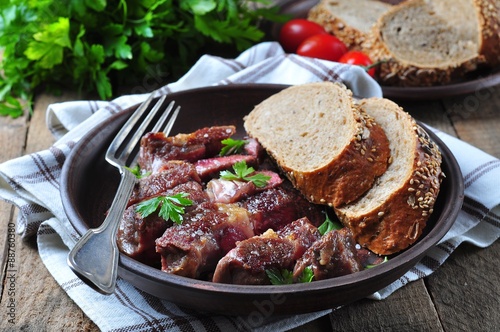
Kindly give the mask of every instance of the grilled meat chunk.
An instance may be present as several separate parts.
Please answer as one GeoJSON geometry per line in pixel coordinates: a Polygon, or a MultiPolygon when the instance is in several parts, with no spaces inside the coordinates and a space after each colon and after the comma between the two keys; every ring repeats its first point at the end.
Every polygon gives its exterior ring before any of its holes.
{"type": "Polygon", "coordinates": [[[256,234],[261,233],[269,229],[277,230],[299,218],[307,217],[313,225],[318,226],[324,221],[324,216],[321,211],[321,207],[312,205],[297,191],[290,186],[288,182],[284,182],[281,186],[261,192],[248,198],[242,202],[242,206],[250,212],[256,234]]]}
{"type": "Polygon", "coordinates": [[[120,251],[125,254],[145,264],[156,267],[160,267],[160,255],[155,250],[155,241],[167,228],[171,226],[171,221],[166,221],[155,212],[144,219],[136,210],[137,204],[133,204],[127,208],[119,225],[117,233],[117,244],[120,251]]]}
{"type": "Polygon", "coordinates": [[[231,168],[236,162],[245,161],[247,165],[252,166],[256,166],[258,162],[257,157],[249,155],[230,155],[228,156],[216,157],[205,159],[200,159],[194,163],[196,170],[201,178],[206,181],[206,180],[210,180],[211,177],[215,177],[218,178],[220,171],[226,170],[231,168]]]}
{"type": "Polygon", "coordinates": [[[212,157],[219,153],[222,147],[221,141],[232,136],[235,132],[235,126],[215,126],[213,127],[203,128],[188,134],[181,134],[167,137],[163,132],[155,133],[148,133],[142,138],[138,162],[141,170],[149,171],[154,173],[160,171],[167,160],[182,160],[194,162],[200,159],[212,157]]]}
{"type": "Polygon", "coordinates": [[[271,229],[262,234],[237,243],[236,247],[227,253],[219,262],[216,267],[212,281],[220,283],[241,284],[250,284],[257,285],[270,283],[266,270],[271,269],[292,269],[296,261],[306,250],[309,246],[317,240],[320,236],[315,226],[311,225],[306,217],[293,222],[286,226],[280,231],[276,232],[271,229]]]}
{"type": "Polygon", "coordinates": [[[206,273],[213,271],[218,261],[223,255],[234,247],[238,241],[254,236],[253,228],[246,210],[235,205],[221,204],[214,204],[210,202],[204,202],[184,216],[186,222],[181,225],[175,225],[167,229],[161,237],[156,240],[156,251],[162,255],[162,270],[166,272],[194,278],[202,277],[206,273]]]}
{"type": "Polygon", "coordinates": [[[184,183],[193,181],[201,183],[201,179],[199,177],[193,164],[183,161],[166,161],[161,171],[139,179],[136,184],[128,203],[128,206],[148,199],[159,195],[174,187],[184,183]]]}
{"type": "Polygon", "coordinates": [[[277,173],[270,171],[257,171],[255,174],[259,173],[270,177],[267,183],[264,187],[257,187],[253,182],[219,179],[212,179],[207,184],[207,193],[209,196],[211,201],[221,203],[233,203],[238,202],[259,192],[278,187],[283,181],[277,173]]]}
{"type": "MultiPolygon", "coordinates": [[[[124,253],[146,264],[154,266],[160,266],[160,255],[155,252],[155,240],[163,234],[166,229],[172,225],[172,221],[164,219],[158,216],[158,211],[144,218],[136,211],[138,202],[127,208],[121,221],[117,233],[117,243],[120,250],[124,253]]],[[[163,195],[168,196],[180,193],[188,193],[188,198],[193,201],[194,205],[186,207],[185,210],[188,214],[196,205],[208,199],[201,185],[193,180],[179,185],[169,189],[162,188],[163,192],[156,194],[156,196],[163,195]]]]}
{"type": "Polygon", "coordinates": [[[302,274],[306,267],[311,267],[314,275],[314,280],[321,280],[345,275],[360,271],[363,269],[358,257],[354,241],[351,232],[347,227],[340,230],[334,230],[327,233],[323,236],[310,247],[306,251],[302,257],[296,263],[293,273],[294,280],[297,280],[302,274]]]}

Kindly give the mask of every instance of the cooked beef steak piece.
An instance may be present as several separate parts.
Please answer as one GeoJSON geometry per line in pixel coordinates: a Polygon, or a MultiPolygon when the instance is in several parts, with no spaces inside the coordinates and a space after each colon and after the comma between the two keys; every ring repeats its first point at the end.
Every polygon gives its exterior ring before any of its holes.
{"type": "Polygon", "coordinates": [[[226,256],[220,260],[216,267],[212,281],[219,283],[250,285],[259,285],[270,284],[269,280],[266,274],[265,270],[275,268],[291,268],[293,265],[294,246],[293,242],[286,239],[279,238],[274,231],[268,230],[264,234],[239,242],[235,248],[228,252],[226,256]]]}
{"type": "Polygon", "coordinates": [[[215,266],[221,255],[220,249],[216,237],[212,231],[213,225],[219,223],[221,218],[226,218],[224,214],[219,212],[216,206],[208,202],[197,205],[191,212],[184,215],[184,222],[180,225],[175,225],[165,230],[162,236],[155,240],[156,250],[161,255],[162,271],[192,278],[198,278],[205,272],[209,271],[211,267],[215,266]]]}
{"type": "Polygon", "coordinates": [[[280,186],[283,181],[277,173],[269,171],[258,171],[253,174],[262,174],[271,178],[267,182],[267,184],[263,187],[257,187],[253,182],[219,179],[213,179],[208,182],[206,190],[211,201],[219,203],[233,203],[238,202],[257,193],[280,186]]]}
{"type": "Polygon", "coordinates": [[[216,203],[219,212],[225,213],[227,217],[224,221],[216,225],[212,229],[213,233],[217,236],[217,240],[221,249],[221,254],[224,255],[229,251],[235,247],[237,242],[247,239],[255,235],[252,223],[248,212],[246,209],[242,208],[235,204],[224,204],[216,203]]]}
{"type": "Polygon", "coordinates": [[[315,243],[321,236],[317,228],[313,225],[311,223],[308,218],[304,217],[296,220],[277,231],[278,236],[289,240],[293,242],[295,246],[293,259],[297,260],[303,255],[305,251],[315,243]]]}
{"type": "Polygon", "coordinates": [[[357,248],[357,255],[362,267],[365,268],[368,266],[378,265],[384,262],[385,258],[385,256],[381,256],[374,253],[365,248],[363,248],[358,245],[357,248]]]}
{"type": "MultiPolygon", "coordinates": [[[[121,221],[120,222],[117,234],[117,243],[120,250],[124,253],[146,264],[159,267],[160,263],[160,256],[155,250],[155,240],[163,234],[166,229],[172,225],[172,221],[164,219],[158,216],[158,210],[144,219],[136,210],[138,203],[132,205],[127,208],[121,221]]],[[[200,203],[208,199],[201,185],[193,180],[179,185],[173,188],[164,191],[160,194],[167,196],[174,195],[180,193],[187,193],[189,199],[193,201],[193,206],[189,206],[185,207],[186,214],[191,212],[200,203]]]]}
{"type": "Polygon", "coordinates": [[[194,162],[200,159],[212,157],[218,154],[222,147],[221,141],[232,136],[235,132],[235,126],[215,126],[213,127],[203,128],[188,134],[181,134],[167,137],[163,132],[155,133],[147,133],[141,140],[141,145],[138,163],[141,170],[150,171],[154,173],[161,170],[165,161],[172,160],[185,160],[190,162],[194,162]]]}
{"type": "Polygon", "coordinates": [[[258,234],[270,229],[277,230],[299,218],[307,217],[312,224],[318,226],[324,221],[325,217],[321,211],[322,207],[312,205],[297,191],[290,186],[288,182],[284,182],[281,186],[267,190],[252,196],[242,202],[242,206],[246,208],[251,213],[255,231],[258,234]]]}
{"type": "Polygon", "coordinates": [[[241,161],[245,161],[248,166],[257,166],[258,162],[257,157],[249,155],[230,155],[228,156],[216,157],[205,159],[200,159],[194,163],[196,170],[202,180],[206,181],[213,177],[218,178],[220,174],[220,171],[231,169],[234,164],[241,161]]]}
{"type": "Polygon", "coordinates": [[[138,180],[135,186],[130,199],[129,200],[128,205],[134,204],[139,202],[159,195],[174,187],[187,182],[193,181],[201,183],[200,179],[193,164],[183,161],[169,161],[164,164],[164,168],[160,172],[149,175],[138,180]]]}
{"type": "Polygon", "coordinates": [[[247,137],[248,138],[245,138],[246,143],[244,146],[244,150],[246,154],[254,156],[260,158],[265,156],[264,149],[256,139],[247,137]]]}
{"type": "Polygon", "coordinates": [[[358,258],[354,240],[350,231],[347,227],[340,230],[334,230],[327,233],[312,245],[296,263],[293,273],[294,280],[299,279],[306,267],[311,267],[314,275],[314,280],[321,280],[346,275],[363,270],[363,268],[358,258]]]}
{"type": "Polygon", "coordinates": [[[162,218],[156,212],[144,218],[136,211],[137,203],[127,208],[120,223],[117,235],[117,244],[120,251],[125,254],[145,264],[156,267],[160,267],[160,255],[155,250],[155,241],[167,228],[171,226],[171,221],[166,221],[162,218]]]}
{"type": "Polygon", "coordinates": [[[198,278],[205,273],[213,271],[218,261],[224,254],[235,246],[236,242],[254,236],[253,227],[246,210],[235,205],[219,204],[214,204],[210,202],[204,202],[184,215],[185,222],[180,225],[175,225],[165,230],[162,236],[156,240],[156,251],[161,254],[162,270],[166,272],[193,278],[198,278]]]}
{"type": "Polygon", "coordinates": [[[265,270],[272,269],[292,269],[296,261],[301,255],[315,240],[319,238],[319,234],[314,226],[310,224],[307,218],[301,218],[284,227],[281,231],[277,232],[270,229],[261,235],[253,237],[243,241],[238,242],[235,248],[228,252],[219,262],[216,267],[212,281],[220,283],[241,284],[251,284],[256,285],[271,284],[265,270]]]}

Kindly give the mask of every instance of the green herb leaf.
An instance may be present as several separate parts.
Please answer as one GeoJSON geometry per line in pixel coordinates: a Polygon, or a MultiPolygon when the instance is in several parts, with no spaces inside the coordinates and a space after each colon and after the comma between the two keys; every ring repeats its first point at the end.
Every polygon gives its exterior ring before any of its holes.
{"type": "Polygon", "coordinates": [[[137,179],[145,178],[146,177],[152,174],[150,173],[152,172],[148,172],[142,173],[140,168],[139,165],[135,165],[137,166],[130,168],[132,167],[126,167],[125,165],[125,169],[129,170],[131,173],[135,175],[137,179]]]}
{"type": "Polygon", "coordinates": [[[286,269],[270,268],[272,269],[266,269],[265,271],[272,285],[281,285],[292,284],[293,282],[293,273],[290,271],[286,269]]]}
{"type": "MultiPolygon", "coordinates": [[[[289,270],[285,269],[272,268],[265,270],[266,274],[273,285],[284,285],[293,283],[293,272],[289,270]]],[[[302,283],[308,283],[313,281],[314,275],[312,268],[309,266],[307,266],[297,280],[297,282],[302,283]]]]}
{"type": "Polygon", "coordinates": [[[163,200],[163,197],[159,196],[159,197],[152,198],[148,200],[140,202],[136,207],[136,212],[138,212],[144,218],[145,218],[157,211],[159,207],[163,200]]]}
{"type": "Polygon", "coordinates": [[[136,210],[144,218],[150,215],[156,211],[160,208],[158,215],[166,220],[171,220],[177,224],[181,224],[183,220],[183,215],[185,211],[184,207],[193,205],[193,202],[191,200],[187,199],[188,195],[187,193],[180,193],[175,195],[169,196],[158,196],[142,202],[137,205],[136,210]]]}
{"type": "Polygon", "coordinates": [[[266,186],[271,177],[270,176],[259,173],[253,175],[249,175],[255,172],[255,168],[247,166],[246,161],[242,161],[236,162],[233,166],[234,174],[229,171],[220,171],[220,178],[232,181],[238,181],[253,182],[256,186],[260,188],[266,186]]]}
{"type": "Polygon", "coordinates": [[[52,68],[56,65],[61,64],[63,60],[63,52],[65,47],[71,47],[71,43],[69,37],[69,19],[61,17],[58,22],[45,26],[44,30],[34,34],[33,39],[28,45],[28,47],[24,53],[28,59],[37,61],[40,66],[48,69],[52,68]]]}
{"type": "Polygon", "coordinates": [[[221,156],[223,156],[240,153],[247,142],[246,140],[236,140],[232,138],[228,138],[223,140],[220,142],[224,145],[219,154],[221,156]]]}
{"type": "Polygon", "coordinates": [[[329,217],[327,213],[325,211],[326,218],[324,222],[318,227],[318,230],[322,236],[329,232],[333,230],[338,230],[342,228],[342,226],[341,224],[337,222],[333,222],[329,217]]]}
{"type": "Polygon", "coordinates": [[[314,275],[313,271],[311,266],[307,266],[303,271],[301,275],[298,279],[299,282],[302,283],[308,283],[313,281],[314,275]]]}

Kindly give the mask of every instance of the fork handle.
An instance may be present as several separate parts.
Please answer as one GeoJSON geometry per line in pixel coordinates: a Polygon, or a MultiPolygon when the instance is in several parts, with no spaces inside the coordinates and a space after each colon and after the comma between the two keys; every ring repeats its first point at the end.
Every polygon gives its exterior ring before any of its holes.
{"type": "Polygon", "coordinates": [[[67,260],[70,267],[76,275],[94,289],[104,294],[113,294],[116,284],[119,255],[118,247],[116,242],[118,226],[133,190],[136,179],[135,175],[123,167],[120,167],[121,181],[107,216],[104,221],[98,228],[90,229],[83,235],[70,252],[67,260]],[[96,257],[96,253],[100,254],[96,257]]]}

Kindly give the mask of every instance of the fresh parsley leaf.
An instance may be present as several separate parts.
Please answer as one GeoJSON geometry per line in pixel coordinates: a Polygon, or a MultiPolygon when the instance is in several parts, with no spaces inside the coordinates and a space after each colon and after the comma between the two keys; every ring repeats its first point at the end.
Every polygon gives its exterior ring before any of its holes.
{"type": "Polygon", "coordinates": [[[271,177],[270,176],[258,173],[253,175],[249,175],[255,172],[255,168],[247,166],[246,161],[242,161],[236,162],[233,166],[234,174],[229,171],[220,171],[220,178],[227,180],[234,181],[238,181],[253,182],[257,187],[261,188],[266,186],[271,177]]]}
{"type": "Polygon", "coordinates": [[[236,140],[232,138],[228,138],[223,140],[220,142],[224,145],[219,154],[221,156],[223,156],[240,153],[247,142],[246,140],[236,140]]]}
{"type": "MultiPolygon", "coordinates": [[[[293,283],[293,272],[289,270],[285,269],[272,268],[265,270],[266,274],[273,285],[284,285],[293,283]]],[[[308,283],[313,281],[314,276],[312,268],[309,266],[307,266],[297,280],[300,283],[308,283]]]]}
{"type": "Polygon", "coordinates": [[[135,175],[137,179],[145,178],[146,177],[152,174],[150,173],[152,172],[148,172],[142,173],[140,168],[139,165],[135,165],[137,166],[130,168],[132,167],[126,167],[125,165],[125,169],[129,170],[131,173],[135,175]]]}
{"type": "Polygon", "coordinates": [[[293,282],[293,273],[290,271],[286,269],[270,268],[272,269],[266,269],[265,271],[272,285],[281,285],[292,284],[293,282]]]}
{"type": "Polygon", "coordinates": [[[311,266],[307,266],[303,271],[301,275],[298,279],[299,282],[302,283],[308,283],[313,281],[314,275],[313,271],[311,266]]]}
{"type": "Polygon", "coordinates": [[[158,196],[142,202],[137,205],[136,210],[144,218],[150,215],[159,209],[160,207],[159,216],[166,220],[171,220],[177,224],[181,224],[183,220],[183,215],[185,211],[184,207],[193,205],[193,202],[191,200],[187,199],[188,195],[187,193],[180,193],[175,195],[169,196],[158,196]]]}
{"type": "Polygon", "coordinates": [[[318,227],[318,230],[322,236],[329,232],[333,230],[337,230],[342,228],[342,226],[341,224],[337,222],[333,222],[329,217],[327,213],[325,211],[326,218],[324,222],[318,227]]]}
{"type": "Polygon", "coordinates": [[[68,18],[60,17],[57,22],[45,26],[42,31],[38,32],[33,35],[33,40],[30,41],[27,48],[24,53],[28,59],[36,61],[40,67],[47,69],[53,68],[53,67],[62,63],[63,61],[63,56],[64,48],[71,48],[71,43],[69,37],[69,30],[70,26],[68,18]]]}

